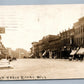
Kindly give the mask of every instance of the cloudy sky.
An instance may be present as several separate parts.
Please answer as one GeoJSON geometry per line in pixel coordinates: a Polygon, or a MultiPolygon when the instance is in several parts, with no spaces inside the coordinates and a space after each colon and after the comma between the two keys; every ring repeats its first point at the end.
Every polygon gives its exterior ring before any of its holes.
{"type": "Polygon", "coordinates": [[[2,41],[6,48],[7,47],[14,49],[19,48],[23,48],[29,51],[32,45],[30,44],[34,41],[37,41],[41,39],[42,39],[42,37],[50,34],[55,35],[59,33],[60,32],[64,31],[65,29],[67,30],[68,28],[72,28],[73,24],[73,23],[77,22],[77,21],[79,18],[84,16],[84,5],[82,4],[68,4],[64,5],[21,5],[5,6],[0,6],[0,27],[5,27],[6,31],[5,34],[1,34],[2,36],[2,41]]]}

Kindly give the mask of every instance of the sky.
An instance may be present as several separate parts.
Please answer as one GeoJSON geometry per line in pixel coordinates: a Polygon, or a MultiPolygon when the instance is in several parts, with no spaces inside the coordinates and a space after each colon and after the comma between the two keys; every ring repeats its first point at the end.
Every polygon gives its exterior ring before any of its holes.
{"type": "Polygon", "coordinates": [[[36,41],[37,42],[41,39],[42,39],[43,35],[44,36],[52,34],[50,35],[56,35],[65,30],[66,28],[66,30],[73,27],[73,23],[77,22],[79,18],[83,17],[84,15],[84,4],[69,4],[63,5],[65,4],[61,5],[60,4],[58,5],[20,5],[0,6],[0,27],[5,27],[5,34],[1,34],[2,38],[2,42],[6,48],[13,48],[11,49],[21,48],[26,49],[28,52],[32,46],[32,44],[31,43],[36,41]]]}

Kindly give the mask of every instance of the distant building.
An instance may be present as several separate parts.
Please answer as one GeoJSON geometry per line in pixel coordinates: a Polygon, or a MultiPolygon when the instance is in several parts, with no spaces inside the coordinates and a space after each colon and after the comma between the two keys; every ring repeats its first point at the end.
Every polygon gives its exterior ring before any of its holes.
{"type": "Polygon", "coordinates": [[[12,50],[11,48],[7,48],[8,53],[8,57],[15,58],[28,58],[28,57],[30,54],[30,52],[28,52],[25,50],[21,48],[15,49],[17,50],[12,50]]]}
{"type": "Polygon", "coordinates": [[[8,54],[10,57],[12,54],[12,49],[11,48],[7,48],[8,54]]]}
{"type": "Polygon", "coordinates": [[[15,55],[17,56],[14,57],[19,58],[27,58],[28,57],[28,53],[25,49],[19,48],[18,47],[15,51],[15,55]]]}

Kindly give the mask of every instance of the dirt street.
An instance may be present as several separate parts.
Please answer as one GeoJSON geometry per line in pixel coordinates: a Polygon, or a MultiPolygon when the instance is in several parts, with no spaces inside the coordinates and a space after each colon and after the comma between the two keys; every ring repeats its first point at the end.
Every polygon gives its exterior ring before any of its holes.
{"type": "Polygon", "coordinates": [[[66,79],[71,78],[84,78],[84,61],[80,62],[81,61],[72,61],[60,59],[17,59],[17,61],[12,61],[10,64],[12,65],[13,69],[0,69],[0,80],[8,80],[6,79],[11,80],[15,80],[26,79],[24,80],[29,79],[59,79],[63,78],[61,79],[68,78],[66,79]]]}

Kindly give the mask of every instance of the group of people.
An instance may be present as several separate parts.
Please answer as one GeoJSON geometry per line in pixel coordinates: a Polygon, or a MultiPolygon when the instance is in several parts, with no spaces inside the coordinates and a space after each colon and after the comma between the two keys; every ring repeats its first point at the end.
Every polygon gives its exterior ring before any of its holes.
{"type": "Polygon", "coordinates": [[[79,55],[75,54],[74,56],[70,56],[69,58],[70,62],[72,60],[76,60],[79,61],[77,60],[83,61],[83,59],[84,55],[79,55]]]}

